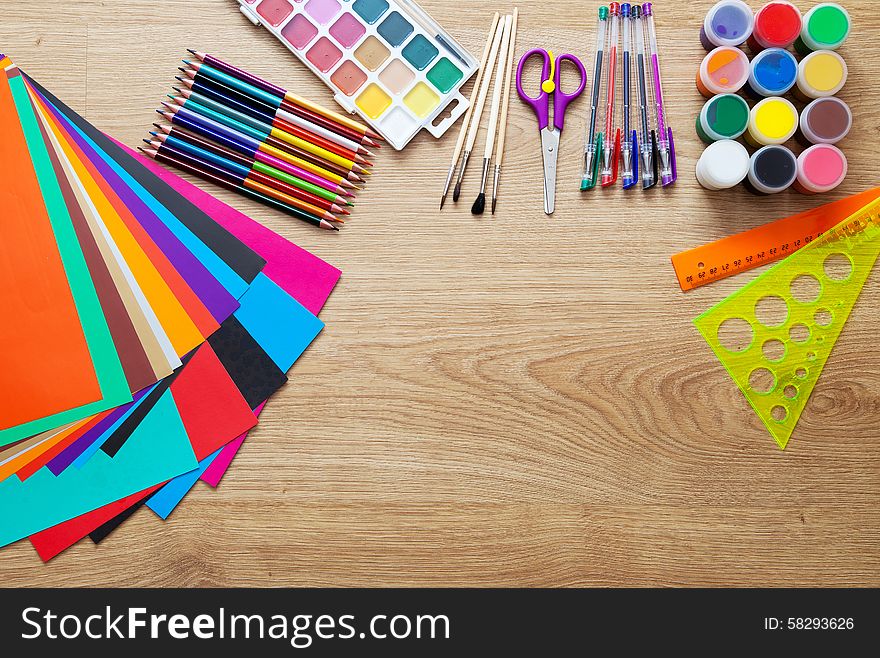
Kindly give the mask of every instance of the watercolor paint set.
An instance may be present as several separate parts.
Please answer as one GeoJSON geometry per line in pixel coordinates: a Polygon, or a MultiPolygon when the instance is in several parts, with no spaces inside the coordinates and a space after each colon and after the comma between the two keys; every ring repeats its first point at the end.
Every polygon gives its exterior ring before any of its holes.
{"type": "Polygon", "coordinates": [[[460,94],[460,88],[477,70],[478,62],[415,3],[407,0],[237,0],[242,13],[256,25],[263,25],[334,91],[336,101],[349,112],[359,114],[396,149],[401,149],[423,128],[439,139],[467,109],[468,101],[460,94]]]}

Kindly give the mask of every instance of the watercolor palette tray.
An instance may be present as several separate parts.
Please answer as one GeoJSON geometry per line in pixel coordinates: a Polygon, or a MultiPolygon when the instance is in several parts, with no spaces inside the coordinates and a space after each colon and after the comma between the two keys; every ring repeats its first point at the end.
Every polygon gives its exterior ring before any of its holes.
{"type": "Polygon", "coordinates": [[[396,149],[401,149],[423,128],[435,137],[440,138],[468,108],[468,101],[460,94],[460,88],[478,68],[478,62],[416,4],[407,0],[237,0],[242,13],[256,25],[262,24],[334,91],[336,101],[349,112],[359,114],[396,149]]]}

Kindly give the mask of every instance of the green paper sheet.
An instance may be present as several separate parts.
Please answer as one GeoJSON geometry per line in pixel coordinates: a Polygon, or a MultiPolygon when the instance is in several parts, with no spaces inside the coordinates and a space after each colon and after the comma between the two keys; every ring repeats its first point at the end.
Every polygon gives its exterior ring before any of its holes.
{"type": "Polygon", "coordinates": [[[69,468],[57,477],[45,467],[23,482],[14,475],[0,483],[0,547],[173,478],[199,466],[171,393],[165,392],[113,459],[100,450],[81,468],[69,468]]]}

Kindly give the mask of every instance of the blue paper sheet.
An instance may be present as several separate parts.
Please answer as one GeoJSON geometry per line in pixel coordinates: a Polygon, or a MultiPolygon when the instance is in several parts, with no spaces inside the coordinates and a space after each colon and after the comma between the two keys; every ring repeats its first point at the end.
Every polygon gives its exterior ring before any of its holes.
{"type": "Polygon", "coordinates": [[[161,518],[165,520],[182,500],[195,484],[210,464],[215,459],[222,449],[222,447],[201,461],[196,469],[176,477],[149,498],[146,505],[161,518]]]}

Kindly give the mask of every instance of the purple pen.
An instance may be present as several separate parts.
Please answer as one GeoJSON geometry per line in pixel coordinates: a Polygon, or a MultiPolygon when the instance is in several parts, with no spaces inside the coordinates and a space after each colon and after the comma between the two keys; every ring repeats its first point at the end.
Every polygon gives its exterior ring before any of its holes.
{"type": "Polygon", "coordinates": [[[657,133],[657,146],[660,168],[660,175],[662,186],[667,186],[673,183],[677,177],[676,163],[673,138],[671,129],[666,124],[664,112],[659,62],[659,58],[653,14],[652,3],[643,3],[642,12],[645,18],[651,57],[653,78],[657,133]]]}

